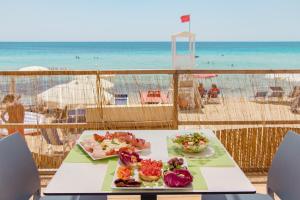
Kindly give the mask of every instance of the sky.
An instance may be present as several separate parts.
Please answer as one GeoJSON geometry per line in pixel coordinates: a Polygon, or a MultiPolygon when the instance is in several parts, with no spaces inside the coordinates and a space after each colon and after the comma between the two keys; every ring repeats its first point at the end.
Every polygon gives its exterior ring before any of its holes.
{"type": "Polygon", "coordinates": [[[300,41],[300,0],[147,0],[33,0],[0,0],[0,41],[170,41],[170,36],[175,33],[188,30],[188,24],[180,23],[180,15],[191,14],[191,31],[195,33],[198,41],[300,41]]]}

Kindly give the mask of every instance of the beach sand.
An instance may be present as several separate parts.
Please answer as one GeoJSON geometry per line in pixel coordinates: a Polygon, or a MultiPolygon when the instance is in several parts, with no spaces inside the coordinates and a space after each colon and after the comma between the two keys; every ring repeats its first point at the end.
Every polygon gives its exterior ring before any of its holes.
{"type": "Polygon", "coordinates": [[[269,103],[255,102],[245,98],[231,97],[225,97],[220,103],[216,104],[206,104],[201,112],[185,111],[181,111],[179,115],[179,120],[182,121],[260,121],[283,120],[300,120],[300,115],[292,113],[289,105],[285,105],[273,103],[269,103]]]}
{"type": "MultiPolygon", "coordinates": [[[[180,121],[247,121],[260,121],[283,120],[300,120],[300,114],[295,114],[290,111],[290,106],[277,104],[265,104],[253,102],[243,98],[225,98],[222,102],[218,104],[209,104],[205,105],[201,112],[195,111],[180,111],[178,117],[180,121]]],[[[283,127],[300,127],[300,125],[296,124],[288,125],[277,124],[273,125],[229,125],[212,125],[186,125],[180,126],[180,129],[190,129],[205,128],[209,128],[213,130],[228,129],[237,128],[256,127],[269,126],[274,127],[278,126],[283,127]]],[[[48,150],[48,146],[46,142],[42,137],[43,136],[37,135],[39,136],[26,136],[26,139],[31,150],[36,153],[43,154],[47,154],[48,150]]],[[[62,146],[54,146],[52,151],[62,152],[62,146]]],[[[75,140],[75,136],[69,135],[69,140],[75,140]]],[[[63,134],[59,136],[63,139],[63,134]]]]}

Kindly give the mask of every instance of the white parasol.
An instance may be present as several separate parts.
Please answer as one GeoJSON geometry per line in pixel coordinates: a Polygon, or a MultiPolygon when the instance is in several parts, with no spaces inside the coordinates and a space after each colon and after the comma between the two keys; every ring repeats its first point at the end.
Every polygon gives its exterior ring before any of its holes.
{"type": "Polygon", "coordinates": [[[64,108],[66,106],[72,107],[92,105],[96,105],[100,103],[103,104],[111,104],[113,100],[113,95],[106,91],[104,91],[104,88],[96,87],[96,82],[90,82],[92,83],[76,80],[74,80],[66,84],[57,85],[45,91],[38,95],[38,101],[46,103],[49,107],[56,106],[60,108],[64,108]]]}
{"type": "Polygon", "coordinates": [[[266,73],[265,78],[269,79],[282,80],[288,81],[299,82],[300,82],[300,74],[267,74],[266,73]]]}
{"type": "Polygon", "coordinates": [[[26,67],[20,68],[19,71],[49,71],[49,69],[45,67],[41,66],[28,66],[26,67]]]}

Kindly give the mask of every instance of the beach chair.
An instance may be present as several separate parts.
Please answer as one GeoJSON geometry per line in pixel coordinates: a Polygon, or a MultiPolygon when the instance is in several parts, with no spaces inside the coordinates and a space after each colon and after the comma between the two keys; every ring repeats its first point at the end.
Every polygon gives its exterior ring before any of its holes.
{"type": "Polygon", "coordinates": [[[263,103],[261,102],[266,102],[267,94],[268,96],[268,91],[257,91],[254,96],[252,100],[255,102],[259,103],[259,102],[263,103]]]}
{"type": "Polygon", "coordinates": [[[86,113],[85,109],[75,109],[71,110],[68,110],[67,115],[67,123],[82,123],[86,122],[86,116],[85,118],[86,113]]]}
{"type": "Polygon", "coordinates": [[[290,98],[294,98],[299,96],[300,94],[300,86],[294,86],[294,87],[290,95],[289,96],[290,98]]]}
{"type": "Polygon", "coordinates": [[[140,93],[141,99],[141,103],[144,104],[164,104],[169,102],[168,97],[169,99],[168,94],[165,93],[160,91],[161,90],[150,90],[146,92],[142,92],[140,93]]]}
{"type": "Polygon", "coordinates": [[[115,101],[115,105],[127,105],[128,103],[128,94],[115,94],[114,97],[115,101]]]}
{"type": "Polygon", "coordinates": [[[299,171],[300,165],[300,158],[299,154],[300,150],[300,135],[291,131],[289,131],[284,138],[280,145],[278,150],[273,159],[273,161],[268,173],[267,190],[267,194],[255,194],[217,195],[203,195],[201,200],[274,200],[275,193],[282,200],[300,200],[300,192],[299,188],[300,182],[300,175],[299,171]]]}
{"type": "MultiPolygon", "coordinates": [[[[61,131],[61,129],[52,128],[48,128],[44,129],[44,127],[41,131],[42,138],[46,141],[47,145],[47,153],[51,155],[52,154],[60,154],[64,155],[68,146],[68,143],[65,138],[63,139],[61,139],[59,135],[59,131],[61,131]],[[63,150],[61,151],[55,151],[53,150],[57,147],[59,147],[63,150]]],[[[63,135],[62,132],[61,135],[63,135]]]]}
{"type": "Polygon", "coordinates": [[[294,99],[291,103],[291,109],[292,113],[299,113],[300,111],[300,95],[295,98],[294,99]]]}
{"type": "Polygon", "coordinates": [[[256,91],[255,97],[254,95],[255,100],[261,99],[265,99],[267,96],[268,92],[266,91],[258,91],[257,93],[256,91]]]}
{"type": "Polygon", "coordinates": [[[275,87],[270,87],[271,90],[271,94],[267,97],[270,98],[283,98],[284,93],[284,89],[283,91],[282,87],[277,86],[275,87]]]}
{"type": "Polygon", "coordinates": [[[84,197],[78,196],[47,196],[41,197],[41,187],[39,173],[34,161],[32,158],[32,154],[28,148],[24,139],[20,134],[17,133],[6,137],[0,140],[0,160],[6,162],[0,162],[0,194],[1,200],[30,200],[28,199],[37,200],[94,200],[99,199],[97,200],[105,199],[105,196],[88,196],[84,197]]]}
{"type": "Polygon", "coordinates": [[[221,91],[219,92],[212,93],[214,94],[210,97],[207,97],[207,99],[205,103],[208,104],[219,104],[221,103],[223,98],[222,99],[222,95],[221,91]]]}

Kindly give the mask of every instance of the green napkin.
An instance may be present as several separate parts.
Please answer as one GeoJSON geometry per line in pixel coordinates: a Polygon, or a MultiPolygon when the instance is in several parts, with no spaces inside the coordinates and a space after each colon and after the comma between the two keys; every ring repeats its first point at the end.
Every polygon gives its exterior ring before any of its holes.
{"type": "MultiPolygon", "coordinates": [[[[215,139],[211,139],[209,144],[211,148],[213,148],[215,152],[213,153],[215,154],[210,157],[206,158],[186,158],[187,161],[190,166],[199,167],[231,167],[236,166],[234,162],[227,153],[223,146],[222,145],[219,141],[215,139]]],[[[179,156],[184,157],[184,155],[181,149],[175,144],[170,140],[172,139],[168,137],[167,140],[167,148],[169,157],[174,157],[179,156]]]]}
{"type": "Polygon", "coordinates": [[[117,169],[118,159],[114,158],[115,159],[112,159],[108,161],[106,174],[104,178],[102,187],[102,191],[108,192],[112,191],[111,185],[112,185],[113,178],[115,173],[116,167],[117,169]]]}
{"type": "Polygon", "coordinates": [[[193,190],[207,190],[208,188],[204,178],[201,172],[199,167],[191,166],[187,167],[193,176],[193,181],[192,186],[193,184],[193,190]]]}

